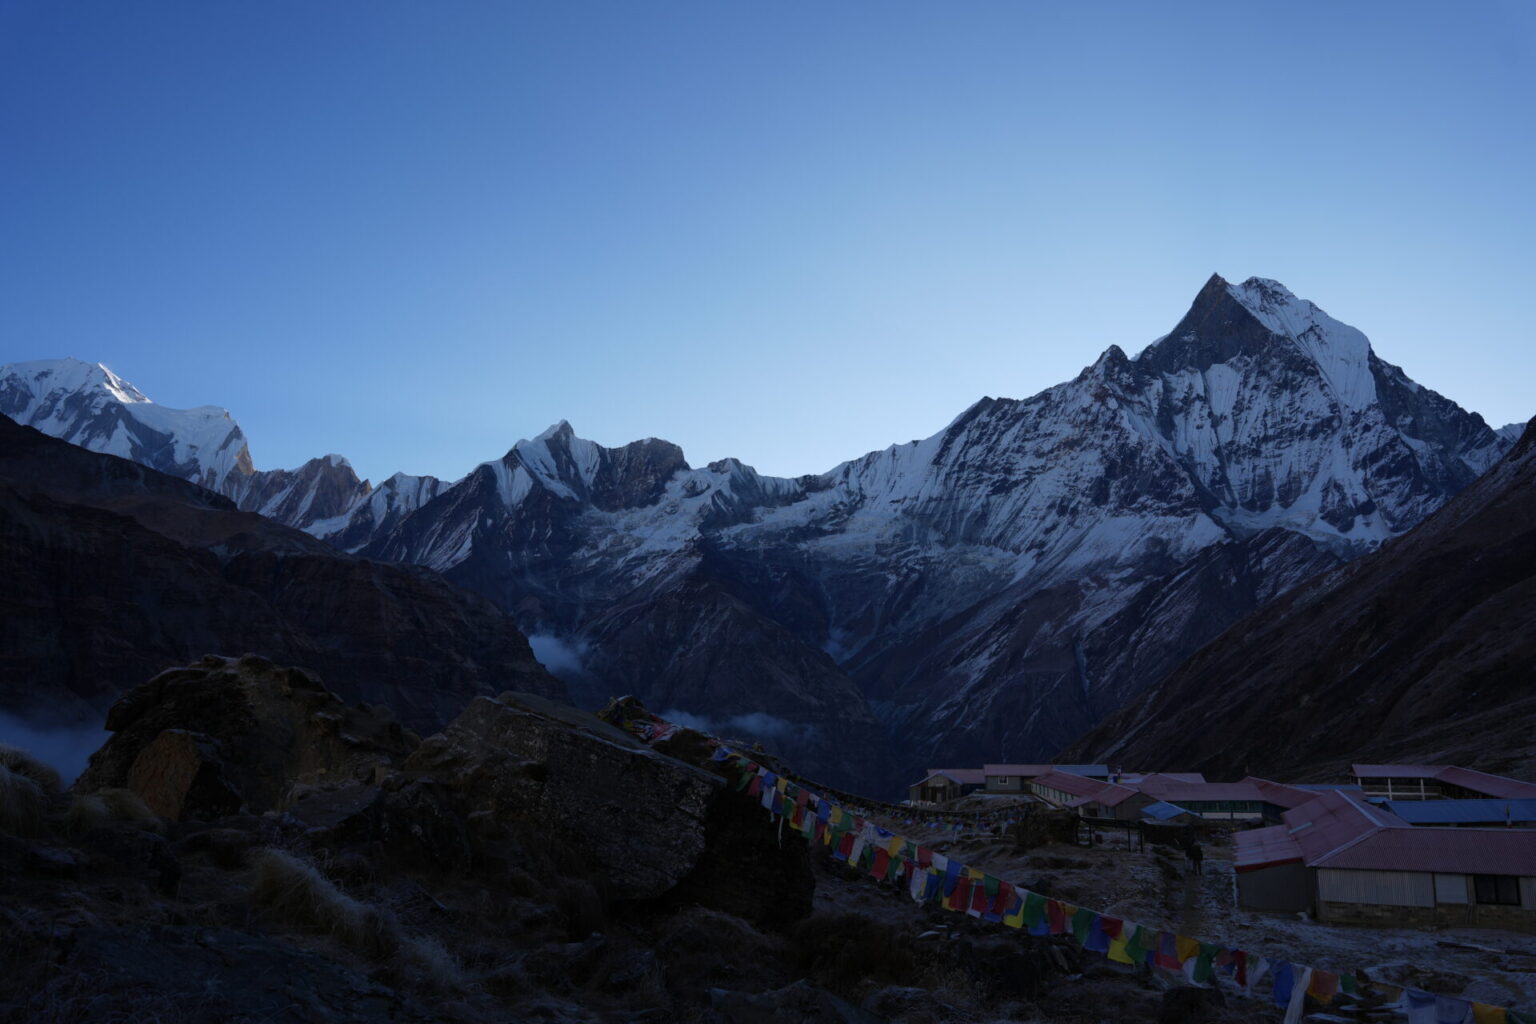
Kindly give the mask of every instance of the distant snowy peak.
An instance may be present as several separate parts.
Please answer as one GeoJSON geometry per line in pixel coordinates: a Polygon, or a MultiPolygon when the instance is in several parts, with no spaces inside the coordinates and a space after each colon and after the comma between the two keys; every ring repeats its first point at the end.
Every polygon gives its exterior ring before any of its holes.
{"type": "Polygon", "coordinates": [[[124,457],[223,494],[240,506],[350,549],[358,548],[375,532],[435,497],[445,485],[435,478],[396,474],[377,489],[359,478],[346,458],[336,453],[314,458],[294,470],[255,470],[244,434],[225,409],[211,406],[176,410],[156,403],[105,366],[68,358],[0,365],[0,414],[92,451],[124,457]]]}
{"type": "Polygon", "coordinates": [[[224,409],[210,406],[179,410],[158,405],[103,365],[68,358],[0,365],[0,411],[12,419],[85,448],[130,459],[221,492],[253,472],[245,435],[224,409]]]}
{"type": "Polygon", "coordinates": [[[1523,436],[1529,424],[1525,422],[1515,422],[1503,426],[1496,431],[1500,438],[1512,446],[1516,442],[1523,436]]]}

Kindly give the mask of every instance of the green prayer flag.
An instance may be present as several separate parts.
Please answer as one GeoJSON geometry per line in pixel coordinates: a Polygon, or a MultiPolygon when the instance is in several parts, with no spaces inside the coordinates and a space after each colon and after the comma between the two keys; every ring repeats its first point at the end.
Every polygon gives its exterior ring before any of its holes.
{"type": "Polygon", "coordinates": [[[991,875],[986,875],[983,880],[983,884],[989,903],[996,898],[999,894],[1001,886],[1001,880],[991,875]]]}
{"type": "Polygon", "coordinates": [[[1193,981],[1198,982],[1208,981],[1214,976],[1213,961],[1220,948],[1214,944],[1202,942],[1193,973],[1193,981]]]}
{"type": "Polygon", "coordinates": [[[1351,974],[1343,974],[1340,979],[1341,990],[1349,994],[1355,994],[1357,991],[1357,981],[1355,975],[1351,974]]]}
{"type": "Polygon", "coordinates": [[[1026,927],[1032,930],[1037,928],[1045,918],[1047,898],[1034,892],[1026,892],[1024,901],[1023,920],[1026,927]]]}
{"type": "Polygon", "coordinates": [[[1079,908],[1073,916],[1071,922],[1071,927],[1075,940],[1080,946],[1086,944],[1095,915],[1093,911],[1086,908],[1079,908]]]}
{"type": "Polygon", "coordinates": [[[1155,941],[1155,935],[1137,924],[1133,935],[1127,944],[1126,951],[1128,956],[1133,962],[1140,963],[1144,962],[1148,953],[1152,950],[1153,946],[1149,945],[1149,940],[1155,941]]]}

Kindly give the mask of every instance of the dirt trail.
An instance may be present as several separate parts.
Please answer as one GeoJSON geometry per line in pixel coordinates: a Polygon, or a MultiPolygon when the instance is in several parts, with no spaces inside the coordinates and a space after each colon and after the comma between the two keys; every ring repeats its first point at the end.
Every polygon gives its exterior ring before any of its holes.
{"type": "Polygon", "coordinates": [[[1182,904],[1180,912],[1179,928],[1180,934],[1191,936],[1201,936],[1205,934],[1203,926],[1205,921],[1203,891],[1204,876],[1195,873],[1192,867],[1186,866],[1183,873],[1182,892],[1182,904]]]}

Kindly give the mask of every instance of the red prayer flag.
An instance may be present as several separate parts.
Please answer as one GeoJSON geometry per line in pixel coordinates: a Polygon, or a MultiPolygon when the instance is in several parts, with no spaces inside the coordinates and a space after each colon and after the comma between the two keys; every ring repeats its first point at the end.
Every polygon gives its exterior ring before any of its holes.
{"type": "Polygon", "coordinates": [[[874,862],[870,874],[877,880],[884,880],[887,875],[890,862],[890,855],[886,850],[876,848],[874,862]]]}

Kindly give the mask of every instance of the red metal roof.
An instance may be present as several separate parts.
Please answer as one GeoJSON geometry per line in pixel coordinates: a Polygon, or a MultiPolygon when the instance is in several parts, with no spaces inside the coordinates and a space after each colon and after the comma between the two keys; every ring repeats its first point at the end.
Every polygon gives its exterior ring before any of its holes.
{"type": "Polygon", "coordinates": [[[1182,805],[1190,802],[1211,801],[1263,801],[1263,796],[1258,787],[1248,782],[1207,783],[1203,782],[1193,783],[1164,778],[1154,779],[1149,777],[1137,786],[1140,790],[1161,800],[1182,805]]]}
{"type": "Polygon", "coordinates": [[[1317,792],[1305,790],[1266,779],[1249,776],[1242,781],[1256,785],[1265,802],[1275,806],[1287,809],[1298,807],[1316,798],[1317,792]]]}
{"type": "Polygon", "coordinates": [[[1395,815],[1348,793],[1326,792],[1307,804],[1284,813],[1285,824],[1234,835],[1235,869],[1241,872],[1299,860],[1311,868],[1436,872],[1468,874],[1536,875],[1536,830],[1493,828],[1426,829],[1412,827],[1395,815]]]}
{"type": "Polygon", "coordinates": [[[1529,876],[1536,875],[1536,831],[1524,829],[1433,828],[1395,827],[1375,830],[1356,843],[1308,864],[1314,867],[1529,876]]]}
{"type": "Polygon", "coordinates": [[[975,769],[940,768],[942,769],[928,769],[929,774],[918,784],[926,783],[935,776],[942,775],[961,785],[984,785],[985,781],[982,770],[975,769]]]}
{"type": "Polygon", "coordinates": [[[1301,862],[1302,854],[1299,846],[1289,832],[1287,826],[1281,825],[1236,833],[1233,837],[1235,870],[1240,873],[1291,862],[1301,862]]]}
{"type": "Polygon", "coordinates": [[[1400,764],[1356,764],[1351,767],[1356,778],[1435,778],[1443,766],[1400,764]]]}
{"type": "Polygon", "coordinates": [[[1377,829],[1392,827],[1411,827],[1391,813],[1344,792],[1334,791],[1316,795],[1314,800],[1285,812],[1282,820],[1298,844],[1308,866],[1315,866],[1322,859],[1362,839],[1377,829]]]}
{"type": "Polygon", "coordinates": [[[1024,776],[1033,777],[1042,775],[1052,770],[1053,765],[1046,763],[1040,764],[987,764],[983,766],[983,775],[988,776],[1024,776]]]}
{"type": "Polygon", "coordinates": [[[1432,765],[1373,764],[1355,764],[1352,769],[1357,778],[1395,778],[1432,779],[1479,793],[1489,797],[1513,799],[1536,798],[1536,783],[1526,782],[1458,766],[1432,765]]]}
{"type": "Polygon", "coordinates": [[[1436,778],[1440,781],[1457,786],[1495,798],[1508,799],[1536,798],[1536,784],[1530,783],[1456,766],[1448,766],[1441,769],[1436,778]]]}
{"type": "Polygon", "coordinates": [[[1116,806],[1128,798],[1138,794],[1137,789],[1078,776],[1054,769],[1032,780],[1034,784],[1068,793],[1084,799],[1072,802],[1071,806],[1077,806],[1086,800],[1110,807],[1116,806]]]}

